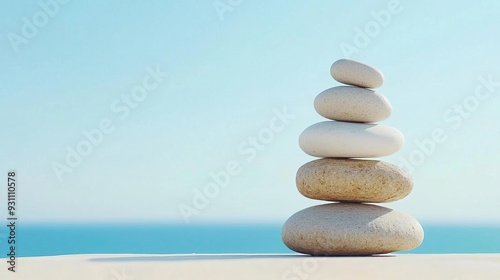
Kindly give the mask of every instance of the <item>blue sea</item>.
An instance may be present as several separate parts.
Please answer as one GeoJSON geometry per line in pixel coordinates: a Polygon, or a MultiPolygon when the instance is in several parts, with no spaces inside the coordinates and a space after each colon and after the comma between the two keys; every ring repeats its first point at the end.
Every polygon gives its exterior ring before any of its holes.
{"type": "MultiPolygon", "coordinates": [[[[18,225],[16,238],[17,256],[45,256],[69,254],[114,254],[123,253],[146,254],[234,253],[292,253],[281,241],[281,225],[236,224],[200,225],[156,224],[91,224],[78,225],[68,224],[64,225],[58,224],[22,224],[18,225]]],[[[415,254],[434,253],[500,253],[500,226],[449,226],[423,225],[425,232],[425,239],[422,245],[415,250],[402,252],[415,254]]],[[[0,232],[0,245],[1,258],[5,257],[9,245],[6,241],[7,233],[5,226],[0,232]]]]}

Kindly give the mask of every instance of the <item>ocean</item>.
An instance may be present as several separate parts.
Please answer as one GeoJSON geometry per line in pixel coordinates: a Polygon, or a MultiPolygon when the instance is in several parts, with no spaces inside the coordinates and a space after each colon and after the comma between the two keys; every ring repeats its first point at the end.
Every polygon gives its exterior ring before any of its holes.
{"type": "MultiPolygon", "coordinates": [[[[35,256],[46,256],[70,254],[122,254],[126,253],[141,254],[244,253],[293,253],[281,241],[281,225],[236,224],[198,225],[158,224],[85,224],[81,225],[73,224],[44,225],[40,224],[21,224],[16,228],[16,253],[18,257],[35,256]]],[[[416,249],[399,253],[427,254],[456,253],[500,253],[500,226],[473,226],[467,225],[448,226],[424,225],[425,239],[422,245],[416,249]]],[[[1,258],[5,258],[9,246],[6,241],[7,231],[5,227],[0,232],[0,248],[1,258]]]]}

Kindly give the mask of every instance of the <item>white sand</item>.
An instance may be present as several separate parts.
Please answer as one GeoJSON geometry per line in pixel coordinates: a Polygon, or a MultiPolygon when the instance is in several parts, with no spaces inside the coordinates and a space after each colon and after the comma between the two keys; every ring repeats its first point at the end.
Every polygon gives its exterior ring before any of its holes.
{"type": "Polygon", "coordinates": [[[29,280],[58,279],[70,280],[87,279],[96,280],[187,279],[311,279],[382,279],[386,280],[397,279],[417,279],[421,280],[444,279],[454,280],[459,279],[500,279],[500,254],[424,255],[390,255],[375,257],[330,257],[316,258],[299,255],[196,255],[80,255],[19,258],[17,265],[17,273],[7,271],[6,259],[1,259],[0,279],[24,279],[29,280]]]}

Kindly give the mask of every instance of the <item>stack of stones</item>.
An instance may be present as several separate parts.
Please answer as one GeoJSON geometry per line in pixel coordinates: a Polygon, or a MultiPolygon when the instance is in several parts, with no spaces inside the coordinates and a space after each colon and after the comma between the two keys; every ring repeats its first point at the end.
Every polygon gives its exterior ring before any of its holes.
{"type": "Polygon", "coordinates": [[[330,72],[333,78],[339,82],[348,85],[330,88],[319,94],[314,101],[315,110],[322,116],[330,120],[317,123],[307,128],[299,137],[299,143],[302,150],[312,156],[322,158],[307,163],[298,169],[296,181],[299,192],[307,198],[335,202],[311,207],[297,212],[287,220],[282,229],[282,241],[292,250],[302,253],[314,255],[373,255],[417,248],[423,240],[423,229],[417,220],[401,212],[368,203],[383,203],[396,201],[405,197],[411,192],[413,185],[411,177],[404,169],[386,162],[358,158],[373,158],[387,156],[398,151],[404,143],[404,137],[400,131],[389,126],[374,123],[388,118],[392,112],[392,108],[388,100],[382,95],[370,89],[380,87],[383,83],[384,78],[382,73],[374,67],[351,60],[341,59],[332,64],[330,72]]]}

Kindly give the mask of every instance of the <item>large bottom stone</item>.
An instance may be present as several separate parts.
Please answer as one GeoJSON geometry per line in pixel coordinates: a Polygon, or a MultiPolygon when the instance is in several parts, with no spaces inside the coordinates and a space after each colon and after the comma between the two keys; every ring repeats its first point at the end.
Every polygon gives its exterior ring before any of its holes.
{"type": "Polygon", "coordinates": [[[403,213],[384,207],[369,204],[347,203],[333,203],[329,204],[313,206],[300,211],[291,216],[285,223],[282,229],[282,238],[285,245],[296,252],[314,255],[365,255],[382,254],[397,251],[414,249],[422,243],[424,235],[421,225],[412,217],[403,213]]]}

